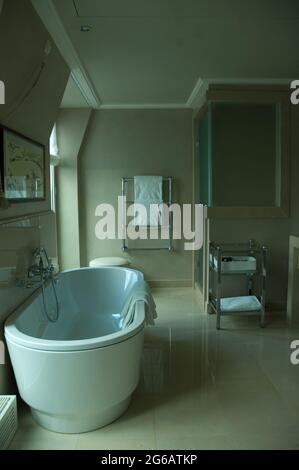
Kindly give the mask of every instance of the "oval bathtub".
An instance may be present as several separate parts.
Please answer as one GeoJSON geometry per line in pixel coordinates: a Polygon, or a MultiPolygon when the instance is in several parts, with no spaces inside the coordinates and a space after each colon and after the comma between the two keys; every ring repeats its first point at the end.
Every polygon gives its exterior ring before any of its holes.
{"type": "MultiPolygon", "coordinates": [[[[22,398],[31,408],[33,415],[38,423],[51,430],[64,433],[75,433],[86,432],[107,425],[121,415],[129,405],[131,396],[139,381],[145,315],[143,302],[138,302],[133,322],[122,330],[120,312],[130,291],[136,282],[143,279],[143,275],[139,272],[128,268],[104,267],[102,268],[85,268],[67,271],[59,275],[56,285],[60,314],[57,322],[49,322],[45,314],[42,294],[40,289],[9,317],[5,325],[5,335],[19,391],[22,398]]],[[[55,298],[50,284],[45,291],[45,301],[48,315],[55,313],[55,298]]]]}

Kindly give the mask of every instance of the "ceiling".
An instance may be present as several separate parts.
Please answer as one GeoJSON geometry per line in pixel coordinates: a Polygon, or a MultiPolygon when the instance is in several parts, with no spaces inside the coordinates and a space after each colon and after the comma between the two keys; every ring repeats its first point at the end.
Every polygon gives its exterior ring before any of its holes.
{"type": "MultiPolygon", "coordinates": [[[[185,106],[199,78],[214,80],[262,79],[267,80],[299,78],[299,59],[295,49],[299,42],[299,0],[124,0],[53,0],[64,27],[96,92],[104,106],[141,106],[145,105],[185,106]],[[82,25],[89,25],[92,30],[84,33],[80,30],[82,25]]],[[[71,80],[62,106],[76,105],[75,85],[71,80]]]]}
{"type": "Polygon", "coordinates": [[[88,103],[87,102],[80,91],[78,87],[72,78],[73,77],[70,77],[66,88],[65,93],[63,98],[62,107],[67,108],[83,108],[88,107],[88,103]]]}

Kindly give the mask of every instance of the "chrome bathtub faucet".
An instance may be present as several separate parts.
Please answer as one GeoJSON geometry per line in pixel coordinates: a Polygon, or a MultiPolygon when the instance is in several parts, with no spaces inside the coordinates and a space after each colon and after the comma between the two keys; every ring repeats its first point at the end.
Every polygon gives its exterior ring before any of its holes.
{"type": "Polygon", "coordinates": [[[28,269],[27,275],[26,279],[16,279],[16,287],[26,288],[30,289],[39,287],[43,285],[47,280],[52,279],[56,283],[54,276],[55,269],[50,259],[49,258],[45,248],[41,247],[34,250],[33,257],[35,261],[28,269]]]}
{"type": "Polygon", "coordinates": [[[28,278],[30,279],[35,278],[39,276],[41,281],[45,281],[53,277],[54,271],[54,267],[49,258],[45,248],[40,248],[36,249],[33,255],[36,263],[31,266],[28,270],[28,278]]]}
{"type": "Polygon", "coordinates": [[[59,305],[56,287],[57,280],[55,279],[54,274],[55,269],[45,249],[41,247],[34,251],[33,256],[35,261],[34,264],[29,267],[26,279],[17,279],[16,282],[17,287],[36,290],[41,289],[41,293],[44,313],[49,322],[56,322],[59,318],[59,305]],[[56,314],[54,316],[51,308],[50,314],[47,306],[46,297],[46,290],[50,286],[52,286],[53,294],[54,295],[55,309],[56,314]]]}

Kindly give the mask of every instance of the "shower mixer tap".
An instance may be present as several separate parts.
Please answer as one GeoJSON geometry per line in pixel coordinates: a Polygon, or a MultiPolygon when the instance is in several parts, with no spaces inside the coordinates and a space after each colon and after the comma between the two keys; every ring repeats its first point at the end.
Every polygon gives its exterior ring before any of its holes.
{"type": "Polygon", "coordinates": [[[34,252],[33,256],[36,261],[28,270],[28,278],[31,279],[35,277],[40,276],[41,280],[47,280],[53,276],[54,272],[54,267],[49,258],[45,248],[37,248],[34,252]]]}
{"type": "Polygon", "coordinates": [[[26,278],[16,278],[16,286],[19,287],[29,289],[36,289],[40,287],[44,288],[45,284],[49,279],[53,284],[57,284],[58,280],[54,276],[55,269],[51,261],[48,256],[47,251],[42,247],[36,249],[33,253],[34,262],[28,269],[26,278]]]}

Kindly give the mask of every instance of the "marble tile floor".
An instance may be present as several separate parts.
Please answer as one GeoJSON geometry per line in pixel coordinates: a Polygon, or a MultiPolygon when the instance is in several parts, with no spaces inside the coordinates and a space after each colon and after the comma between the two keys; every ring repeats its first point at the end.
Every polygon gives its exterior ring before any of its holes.
{"type": "Polygon", "coordinates": [[[218,449],[299,449],[299,367],[290,363],[290,342],[294,339],[299,339],[299,329],[287,328],[283,315],[275,314],[269,315],[266,329],[259,328],[257,317],[227,317],[222,320],[222,330],[215,331],[215,316],[203,314],[198,298],[190,288],[172,289],[158,289],[154,291],[159,317],[155,326],[146,328],[145,343],[142,365],[141,381],[127,412],[111,425],[93,432],[77,435],[64,435],[50,432],[36,425],[27,406],[20,405],[19,429],[9,449],[70,449],[125,450],[146,449],[170,450],[183,449],[187,450],[218,449]]]}

